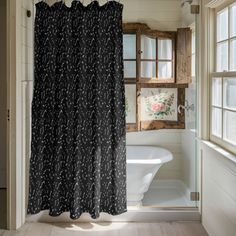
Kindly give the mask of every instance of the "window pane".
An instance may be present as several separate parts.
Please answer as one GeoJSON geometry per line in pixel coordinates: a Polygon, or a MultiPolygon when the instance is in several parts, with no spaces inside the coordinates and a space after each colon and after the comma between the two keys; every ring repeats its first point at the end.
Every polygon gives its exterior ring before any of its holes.
{"type": "Polygon", "coordinates": [[[123,58],[126,59],[136,59],[136,35],[132,34],[126,34],[124,35],[123,36],[123,58]]]}
{"type": "Polygon", "coordinates": [[[224,79],[224,107],[226,107],[232,109],[236,109],[236,78],[232,79],[233,78],[228,79],[224,79]]]}
{"type": "Polygon", "coordinates": [[[126,123],[136,123],[136,84],[126,84],[125,87],[125,107],[126,119],[126,123]]]}
{"type": "Polygon", "coordinates": [[[156,59],[156,39],[151,38],[144,35],[141,35],[141,49],[142,53],[141,55],[141,59],[156,59]]]}
{"type": "Polygon", "coordinates": [[[228,38],[228,8],[225,9],[217,14],[217,42],[228,38]]]}
{"type": "Polygon", "coordinates": [[[217,46],[217,71],[219,72],[228,71],[228,42],[224,42],[222,43],[218,43],[217,46]]]}
{"type": "Polygon", "coordinates": [[[158,62],[158,78],[171,78],[172,76],[172,62],[158,62]]]}
{"type": "Polygon", "coordinates": [[[219,108],[214,108],[213,106],[212,111],[212,134],[216,136],[221,137],[222,129],[222,110],[219,108]]]}
{"type": "Polygon", "coordinates": [[[124,61],[124,78],[136,78],[136,61],[124,61]]]}
{"type": "Polygon", "coordinates": [[[221,108],[222,104],[222,79],[220,78],[213,78],[212,81],[212,105],[216,106],[220,106],[221,108]]]}
{"type": "Polygon", "coordinates": [[[147,62],[142,61],[141,64],[141,77],[146,78],[152,78],[156,77],[156,62],[147,62]]]}
{"type": "Polygon", "coordinates": [[[232,5],[231,9],[230,18],[230,22],[231,34],[230,32],[231,36],[231,37],[236,36],[236,4],[234,4],[235,5],[232,5]]]}
{"type": "Polygon", "coordinates": [[[172,58],[172,40],[168,39],[159,39],[158,42],[158,59],[167,59],[171,60],[172,58]]]}
{"type": "Polygon", "coordinates": [[[236,144],[236,112],[226,111],[224,111],[224,139],[232,143],[236,144]]]}
{"type": "MultiPolygon", "coordinates": [[[[236,40],[231,40],[230,45],[230,70],[232,71],[236,71],[236,40]]],[[[236,19],[235,20],[236,22],[236,19]]]]}

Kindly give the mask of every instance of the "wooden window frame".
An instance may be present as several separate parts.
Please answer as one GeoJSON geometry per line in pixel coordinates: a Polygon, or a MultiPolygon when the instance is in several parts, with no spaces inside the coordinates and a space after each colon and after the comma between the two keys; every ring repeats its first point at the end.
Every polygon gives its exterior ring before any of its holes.
{"type": "MultiPolygon", "coordinates": [[[[171,83],[175,83],[175,59],[176,53],[175,48],[176,36],[176,32],[163,32],[155,30],[149,30],[140,30],[140,36],[143,35],[147,36],[156,40],[156,59],[140,59],[139,64],[140,62],[139,68],[141,68],[141,62],[143,61],[152,62],[156,62],[156,77],[154,78],[149,78],[141,77],[141,73],[139,78],[139,82],[144,83],[158,83],[162,84],[171,83]],[[172,58],[170,59],[159,59],[158,54],[158,39],[170,39],[172,42],[172,58]],[[164,78],[166,79],[160,78],[158,76],[158,62],[171,62],[172,64],[172,76],[169,78],[164,78]]],[[[142,54],[141,47],[141,43],[139,43],[138,48],[137,50],[141,58],[141,52],[142,54]]]]}
{"type": "MultiPolygon", "coordinates": [[[[230,8],[231,6],[236,4],[236,2],[234,1],[228,1],[214,9],[213,17],[212,18],[214,31],[213,29],[214,38],[213,36],[214,42],[214,52],[211,56],[211,60],[213,65],[213,69],[211,72],[209,77],[210,79],[209,93],[210,97],[209,101],[210,101],[209,111],[210,117],[209,127],[210,133],[210,141],[217,144],[223,148],[235,154],[236,154],[236,144],[233,143],[229,141],[225,138],[224,132],[225,128],[224,121],[224,111],[228,110],[230,111],[232,110],[225,107],[224,106],[224,79],[236,78],[236,71],[230,71],[230,43],[229,43],[231,40],[236,38],[236,36],[232,37],[231,38],[230,31],[230,8]],[[217,42],[217,14],[227,8],[228,8],[228,35],[227,39],[223,40],[221,40],[217,42]],[[220,43],[228,41],[228,71],[218,72],[217,69],[217,45],[220,43]],[[221,106],[217,106],[213,104],[212,98],[213,86],[213,82],[212,82],[214,78],[218,78],[221,80],[222,84],[222,95],[221,106]],[[221,110],[221,133],[220,137],[214,134],[213,133],[212,112],[213,108],[217,108],[221,110]]],[[[233,110],[234,113],[236,111],[234,110],[233,110]]]]}
{"type": "MultiPolygon", "coordinates": [[[[125,84],[135,84],[136,86],[136,123],[126,123],[126,130],[127,132],[131,132],[138,131],[139,129],[138,125],[139,123],[138,109],[137,88],[137,78],[139,77],[139,73],[140,73],[138,69],[138,60],[137,45],[139,44],[138,40],[139,40],[137,34],[138,36],[138,28],[140,27],[139,24],[136,26],[131,27],[131,25],[127,24],[123,24],[123,33],[126,34],[135,34],[136,36],[136,59],[135,59],[132,61],[136,61],[136,78],[124,78],[125,84]]],[[[133,60],[131,59],[124,59],[124,61],[131,61],[133,60]]]]}
{"type": "MultiPolygon", "coordinates": [[[[142,131],[146,130],[165,129],[185,129],[185,115],[184,111],[177,114],[177,121],[160,120],[146,121],[141,121],[141,95],[141,88],[177,88],[178,97],[178,101],[177,106],[184,105],[185,101],[185,90],[188,86],[187,82],[184,84],[182,83],[178,84],[178,82],[175,77],[176,77],[176,32],[164,32],[155,30],[151,30],[146,24],[136,23],[124,23],[123,26],[123,34],[136,34],[136,78],[125,78],[125,84],[136,84],[136,123],[127,123],[126,128],[127,132],[142,131]],[[141,78],[141,35],[144,34],[150,36],[150,35],[156,38],[156,42],[158,45],[158,38],[165,39],[172,39],[172,72],[173,78],[169,79],[161,79],[161,81],[155,80],[150,80],[150,78],[141,78]]],[[[132,60],[126,59],[124,61],[130,61],[132,60]]]]}

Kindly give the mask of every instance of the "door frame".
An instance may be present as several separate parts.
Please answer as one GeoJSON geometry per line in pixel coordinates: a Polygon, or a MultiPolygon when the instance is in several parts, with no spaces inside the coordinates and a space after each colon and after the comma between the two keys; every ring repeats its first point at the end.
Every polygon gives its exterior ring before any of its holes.
{"type": "Polygon", "coordinates": [[[25,220],[25,161],[22,152],[22,133],[21,129],[22,125],[21,112],[21,88],[20,84],[21,76],[21,7],[21,1],[17,0],[7,0],[7,107],[8,111],[7,134],[7,229],[14,230],[20,227],[24,224],[25,220]]]}

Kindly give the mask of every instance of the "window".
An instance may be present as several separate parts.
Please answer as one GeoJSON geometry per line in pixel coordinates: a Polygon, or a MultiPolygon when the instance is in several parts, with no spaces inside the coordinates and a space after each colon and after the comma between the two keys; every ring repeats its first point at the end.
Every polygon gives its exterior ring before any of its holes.
{"type": "Polygon", "coordinates": [[[178,105],[184,105],[185,97],[185,89],[191,81],[190,75],[191,69],[191,32],[190,28],[182,28],[175,31],[169,32],[154,30],[150,29],[146,24],[136,23],[124,23],[123,28],[123,48],[124,68],[125,90],[126,130],[129,131],[136,131],[168,128],[181,129],[185,128],[185,116],[184,112],[178,113],[178,105]],[[177,75],[177,72],[186,72],[180,79],[177,75]],[[179,57],[179,64],[176,62],[179,57]]]}
{"type": "Polygon", "coordinates": [[[215,72],[212,73],[211,78],[211,140],[217,143],[233,152],[236,152],[236,2],[222,9],[216,11],[216,32],[215,63],[215,72]]]}
{"type": "Polygon", "coordinates": [[[136,34],[127,34],[123,36],[123,41],[124,49],[123,47],[124,55],[123,53],[124,63],[124,77],[126,78],[135,80],[136,76],[136,34]]]}
{"type": "Polygon", "coordinates": [[[146,34],[141,34],[141,80],[144,81],[153,80],[157,82],[163,83],[167,82],[172,83],[174,82],[174,52],[173,54],[174,46],[173,48],[174,41],[173,37],[168,38],[168,36],[162,37],[164,38],[158,36],[158,33],[150,35],[146,34]]]}

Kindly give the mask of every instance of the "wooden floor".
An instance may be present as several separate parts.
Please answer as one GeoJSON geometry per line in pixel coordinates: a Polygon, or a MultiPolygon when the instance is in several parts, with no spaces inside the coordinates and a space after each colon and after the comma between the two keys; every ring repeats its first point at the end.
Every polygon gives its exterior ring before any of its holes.
{"type": "Polygon", "coordinates": [[[17,231],[0,231],[0,236],[208,236],[204,229],[200,223],[192,222],[178,222],[166,223],[168,222],[160,223],[117,223],[105,222],[103,223],[93,223],[65,224],[59,223],[55,224],[37,223],[26,223],[22,228],[17,231]]]}
{"type": "MultiPolygon", "coordinates": [[[[64,223],[66,224],[60,223],[49,224],[45,223],[26,223],[23,227],[16,231],[12,231],[0,230],[0,236],[208,236],[201,224],[197,222],[174,222],[152,223],[128,223],[124,222],[120,223],[104,222],[102,223],[77,223],[79,224],[64,223]]],[[[0,228],[4,227],[6,223],[6,201],[6,191],[1,190],[0,193],[0,228]]]]}

